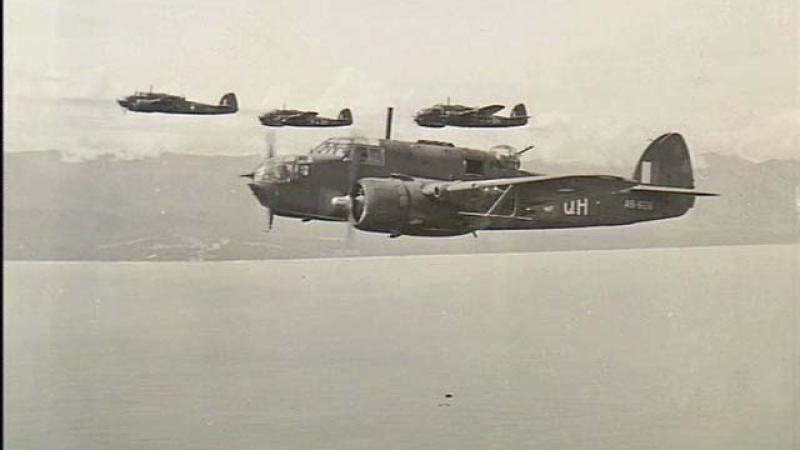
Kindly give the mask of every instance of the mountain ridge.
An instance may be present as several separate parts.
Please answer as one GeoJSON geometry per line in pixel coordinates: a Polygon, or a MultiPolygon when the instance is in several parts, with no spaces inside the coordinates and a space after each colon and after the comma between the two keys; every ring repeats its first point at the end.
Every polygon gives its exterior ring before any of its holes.
{"type": "MultiPolygon", "coordinates": [[[[239,175],[252,169],[261,160],[258,154],[242,156],[171,153],[122,160],[112,155],[79,161],[65,161],[58,151],[39,152],[13,152],[4,154],[4,248],[7,260],[88,260],[113,261],[184,260],[239,260],[448,253],[485,253],[518,251],[575,250],[798,242],[800,160],[775,160],[753,162],[734,156],[705,153],[695,173],[697,188],[722,194],[719,198],[699,199],[695,207],[683,218],[624,226],[566,230],[546,230],[503,232],[479,232],[479,240],[469,236],[443,239],[405,237],[391,240],[381,235],[358,232],[353,242],[347,242],[345,224],[309,222],[278,218],[273,232],[265,233],[265,214],[239,175]]],[[[574,161],[560,162],[533,158],[523,162],[525,168],[544,173],[591,171],[629,176],[620,166],[606,167],[574,161]]]]}

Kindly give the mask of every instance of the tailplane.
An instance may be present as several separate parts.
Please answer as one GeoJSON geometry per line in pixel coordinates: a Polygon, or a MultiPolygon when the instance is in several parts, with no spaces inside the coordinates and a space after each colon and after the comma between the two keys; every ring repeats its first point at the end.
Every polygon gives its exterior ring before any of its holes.
{"type": "Polygon", "coordinates": [[[345,121],[351,124],[353,120],[352,115],[352,114],[349,108],[346,108],[341,110],[338,116],[339,121],[340,120],[345,121]]]}
{"type": "Polygon", "coordinates": [[[220,100],[219,105],[233,108],[234,111],[238,111],[238,104],[236,96],[234,93],[226,93],[220,100]]]}

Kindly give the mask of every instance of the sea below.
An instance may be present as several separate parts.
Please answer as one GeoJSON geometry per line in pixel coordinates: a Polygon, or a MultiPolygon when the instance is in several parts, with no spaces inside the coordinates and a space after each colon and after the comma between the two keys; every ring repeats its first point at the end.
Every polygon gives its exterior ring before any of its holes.
{"type": "Polygon", "coordinates": [[[768,245],[634,250],[232,262],[90,263],[4,262],[4,447],[8,449],[88,450],[415,449],[457,450],[486,449],[798,449],[799,440],[800,245],[768,245]]]}

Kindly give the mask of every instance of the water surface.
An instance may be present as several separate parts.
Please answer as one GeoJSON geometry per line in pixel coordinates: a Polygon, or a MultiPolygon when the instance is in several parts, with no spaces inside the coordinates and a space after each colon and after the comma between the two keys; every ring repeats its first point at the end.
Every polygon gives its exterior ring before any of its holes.
{"type": "Polygon", "coordinates": [[[798,245],[553,253],[217,263],[5,263],[4,312],[5,447],[9,449],[460,449],[791,449],[797,431],[798,245]]]}

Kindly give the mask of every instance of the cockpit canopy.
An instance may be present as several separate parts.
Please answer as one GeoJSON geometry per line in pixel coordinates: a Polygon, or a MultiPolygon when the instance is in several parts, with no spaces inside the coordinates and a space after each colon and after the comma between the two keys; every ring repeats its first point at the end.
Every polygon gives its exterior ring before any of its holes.
{"type": "Polygon", "coordinates": [[[443,115],[444,111],[441,105],[436,105],[436,106],[428,108],[423,109],[417,112],[416,116],[438,116],[443,115]]]}
{"type": "Polygon", "coordinates": [[[334,137],[324,141],[311,150],[310,154],[331,155],[343,158],[349,156],[351,149],[356,146],[369,146],[376,147],[380,145],[380,141],[378,139],[374,139],[362,137],[334,137]]]}
{"type": "Polygon", "coordinates": [[[446,115],[449,113],[455,113],[467,111],[474,109],[463,105],[452,105],[436,104],[434,106],[420,110],[417,114],[417,116],[441,116],[446,115]]]}
{"type": "Polygon", "coordinates": [[[270,118],[281,118],[295,115],[303,113],[302,111],[296,110],[275,109],[268,111],[261,115],[261,117],[270,118]]]}
{"type": "Polygon", "coordinates": [[[254,179],[261,182],[280,183],[287,183],[304,176],[308,176],[310,172],[311,157],[307,155],[284,155],[282,156],[276,156],[267,160],[264,164],[257,168],[254,174],[254,179]]]}

